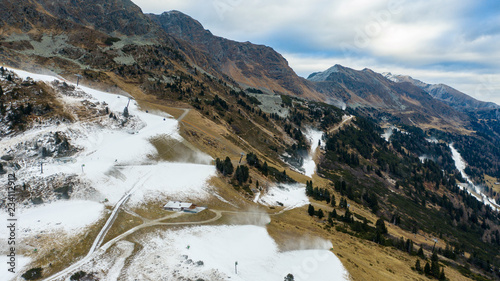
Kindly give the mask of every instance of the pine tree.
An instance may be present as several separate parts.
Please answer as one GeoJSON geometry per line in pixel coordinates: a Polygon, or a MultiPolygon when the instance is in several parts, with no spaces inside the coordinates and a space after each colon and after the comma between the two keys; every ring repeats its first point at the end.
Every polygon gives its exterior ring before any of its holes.
{"type": "Polygon", "coordinates": [[[442,268],[441,272],[438,279],[441,280],[446,280],[445,271],[444,273],[444,268],[442,268]]]}
{"type": "Polygon", "coordinates": [[[317,215],[319,219],[322,219],[324,217],[324,213],[323,213],[322,209],[320,209],[317,211],[317,215]]]}
{"type": "Polygon", "coordinates": [[[405,251],[406,251],[411,254],[413,251],[413,241],[411,239],[407,239],[405,245],[405,251]]]}
{"type": "Polygon", "coordinates": [[[125,107],[123,112],[123,116],[126,118],[130,117],[129,116],[129,114],[128,107],[125,107]]]}
{"type": "Polygon", "coordinates": [[[261,171],[264,176],[267,176],[268,174],[268,165],[266,160],[262,166],[261,171]]]}
{"type": "Polygon", "coordinates": [[[421,264],[419,259],[417,259],[415,266],[415,270],[419,272],[422,272],[421,264]]]}
{"type": "Polygon", "coordinates": [[[249,170],[247,166],[245,165],[241,165],[237,167],[235,174],[235,178],[238,182],[240,185],[248,180],[249,176],[249,170]]]}
{"type": "Polygon", "coordinates": [[[376,230],[380,232],[382,234],[386,234],[388,232],[383,219],[378,219],[376,222],[376,230]]]}
{"type": "Polygon", "coordinates": [[[312,181],[306,181],[306,195],[310,197],[313,196],[313,190],[312,181]]]}
{"type": "Polygon", "coordinates": [[[293,281],[295,280],[293,275],[289,273],[290,274],[286,274],[288,275],[284,278],[284,281],[293,281]]]}
{"type": "Polygon", "coordinates": [[[430,267],[431,271],[431,275],[437,278],[439,277],[440,273],[440,271],[439,260],[436,252],[434,252],[431,258],[431,265],[430,267]]]}
{"type": "Polygon", "coordinates": [[[3,102],[3,101],[0,100],[0,113],[3,117],[4,116],[6,112],[6,108],[3,102]]]}
{"type": "Polygon", "coordinates": [[[420,258],[425,259],[425,257],[422,246],[421,246],[417,252],[417,256],[422,257],[420,258]]]}
{"type": "Polygon", "coordinates": [[[346,208],[345,215],[344,213],[343,221],[349,223],[353,222],[352,215],[352,214],[349,209],[350,208],[346,208]]]}
{"type": "Polygon", "coordinates": [[[430,275],[431,271],[431,270],[430,266],[428,262],[427,261],[424,267],[424,272],[426,275],[430,275]]]}
{"type": "Polygon", "coordinates": [[[227,158],[224,160],[222,173],[226,176],[227,175],[231,175],[233,173],[234,169],[234,168],[231,161],[229,157],[225,157],[227,158]]]}
{"type": "Polygon", "coordinates": [[[315,209],[314,208],[310,203],[308,209],[308,213],[310,216],[314,216],[315,212],[315,209]]]}
{"type": "Polygon", "coordinates": [[[331,213],[330,213],[332,218],[336,219],[338,215],[337,214],[336,210],[334,208],[331,213]]]}
{"type": "Polygon", "coordinates": [[[331,200],[330,202],[332,207],[335,207],[336,205],[335,195],[333,194],[332,193],[331,200]]]}

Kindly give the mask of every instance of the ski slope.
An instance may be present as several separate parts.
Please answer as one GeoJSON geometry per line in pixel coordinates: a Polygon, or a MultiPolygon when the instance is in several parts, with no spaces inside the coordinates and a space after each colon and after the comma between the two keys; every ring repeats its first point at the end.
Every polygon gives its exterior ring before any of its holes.
{"type": "Polygon", "coordinates": [[[269,235],[265,227],[250,225],[233,225],[231,226],[200,226],[166,231],[148,235],[142,242],[144,247],[131,262],[126,274],[126,280],[163,280],[167,276],[171,276],[171,280],[196,280],[200,278],[207,280],[222,280],[245,281],[251,280],[268,281],[283,280],[288,273],[293,274],[296,281],[320,280],[324,281],[335,280],[348,280],[348,274],[338,258],[328,250],[333,246],[327,241],[315,248],[281,252],[275,242],[269,235]],[[237,266],[235,273],[235,262],[237,266]]]}

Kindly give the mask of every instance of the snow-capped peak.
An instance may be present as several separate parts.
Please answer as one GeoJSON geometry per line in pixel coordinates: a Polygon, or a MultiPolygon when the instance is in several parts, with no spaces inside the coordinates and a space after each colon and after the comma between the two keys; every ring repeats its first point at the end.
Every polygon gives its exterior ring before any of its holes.
{"type": "Polygon", "coordinates": [[[307,78],[308,80],[317,82],[326,81],[329,76],[333,73],[339,72],[339,70],[338,65],[335,65],[323,72],[317,72],[313,73],[307,78]]]}
{"type": "Polygon", "coordinates": [[[397,83],[401,81],[394,75],[390,72],[383,72],[382,75],[387,79],[393,82],[396,82],[397,83]]]}

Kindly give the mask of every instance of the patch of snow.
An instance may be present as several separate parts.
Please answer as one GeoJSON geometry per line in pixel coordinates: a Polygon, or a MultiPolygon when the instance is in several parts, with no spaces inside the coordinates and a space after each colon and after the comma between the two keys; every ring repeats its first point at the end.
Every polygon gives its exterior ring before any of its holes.
{"type": "Polygon", "coordinates": [[[430,160],[434,161],[434,160],[426,155],[421,155],[423,156],[419,156],[419,160],[423,163],[426,161],[424,160],[430,160]]]}
{"type": "Polygon", "coordinates": [[[307,158],[305,159],[304,160],[302,167],[303,168],[305,172],[304,174],[309,177],[311,177],[315,172],[316,168],[316,164],[314,160],[314,157],[316,153],[316,151],[318,147],[323,134],[323,132],[312,128],[307,128],[305,134],[310,143],[310,151],[307,158]]]}
{"type": "Polygon", "coordinates": [[[439,143],[439,140],[434,137],[430,137],[432,138],[425,138],[427,142],[436,144],[439,143]]]}
{"type": "MultiPolygon", "coordinates": [[[[150,139],[156,136],[167,136],[179,141],[183,140],[178,131],[178,121],[168,114],[161,112],[147,112],[140,110],[136,102],[127,97],[108,93],[82,86],[77,86],[68,81],[64,81],[69,85],[75,86],[77,91],[83,91],[82,99],[91,99],[94,103],[106,104],[110,111],[120,115],[128,104],[131,126],[124,128],[108,128],[100,125],[78,122],[69,125],[65,128],[51,128],[46,130],[62,130],[71,139],[71,143],[81,149],[80,153],[74,156],[76,162],[63,164],[54,162],[44,163],[44,175],[51,175],[56,173],[77,174],[88,180],[96,190],[100,192],[100,199],[108,199],[110,204],[115,204],[124,195],[133,189],[134,193],[131,197],[129,203],[139,203],[144,200],[155,199],[158,195],[174,196],[178,199],[199,198],[208,196],[206,180],[215,175],[215,166],[184,163],[160,162],[156,163],[150,160],[148,156],[156,154],[156,148],[150,143],[150,139]]],[[[46,75],[34,74],[19,70],[14,71],[21,77],[30,77],[35,80],[53,81],[56,77],[46,75]]],[[[208,155],[203,154],[203,160],[207,162],[208,155]]],[[[28,168],[32,172],[36,172],[36,167],[28,168]]],[[[37,132],[32,132],[34,138],[37,132]]]]}
{"type": "Polygon", "coordinates": [[[452,142],[449,146],[451,150],[453,159],[456,167],[460,172],[462,176],[466,181],[465,185],[459,185],[460,189],[465,189],[466,191],[477,199],[485,204],[490,205],[493,209],[498,211],[500,209],[500,205],[494,199],[490,198],[482,192],[482,188],[478,186],[473,183],[465,172],[466,164],[465,160],[461,157],[460,153],[454,148],[452,142]],[[475,194],[480,194],[478,195],[475,194]]]}
{"type": "Polygon", "coordinates": [[[134,250],[134,243],[133,243],[126,241],[119,241],[116,245],[117,250],[121,253],[116,255],[117,257],[112,267],[110,268],[109,269],[106,280],[109,281],[119,280],[120,274],[125,264],[126,259],[130,256],[131,256],[134,250]]]}
{"type": "Polygon", "coordinates": [[[271,186],[266,193],[260,196],[257,202],[269,206],[283,206],[286,210],[300,207],[309,204],[309,200],[305,193],[305,185],[301,184],[279,184],[276,186],[271,186]]]}
{"type": "Polygon", "coordinates": [[[391,74],[393,73],[387,72],[383,72],[382,75],[383,76],[387,79],[393,82],[396,82],[397,83],[401,81],[396,77],[398,76],[391,74]]]}
{"type": "Polygon", "coordinates": [[[212,195],[221,201],[230,205],[234,207],[238,208],[238,206],[234,204],[231,202],[230,202],[217,193],[216,192],[212,192],[211,195],[212,195]]]}
{"type": "Polygon", "coordinates": [[[336,64],[325,71],[311,74],[308,78],[308,80],[318,82],[326,81],[329,76],[333,73],[335,73],[339,71],[339,70],[336,64]]]}
{"type": "MultiPolygon", "coordinates": [[[[18,237],[23,238],[33,235],[61,230],[67,232],[77,232],[96,222],[103,216],[104,206],[98,202],[79,200],[68,200],[64,201],[58,201],[29,208],[16,209],[18,237]]],[[[0,214],[0,221],[7,221],[8,216],[7,213],[2,211],[0,214]]],[[[7,228],[3,227],[0,230],[0,235],[7,238],[7,228]]]]}
{"type": "Polygon", "coordinates": [[[331,242],[328,248],[280,252],[275,242],[269,235],[264,227],[245,225],[241,226],[201,226],[167,231],[149,235],[142,240],[143,248],[132,261],[126,273],[126,280],[160,280],[164,276],[169,276],[177,280],[195,280],[199,278],[206,280],[258,280],[262,281],[281,280],[289,273],[293,274],[296,281],[317,280],[349,280],[348,274],[338,258],[329,250],[331,242]]]}
{"type": "Polygon", "coordinates": [[[31,261],[31,258],[21,255],[16,255],[15,260],[15,273],[12,273],[7,271],[10,267],[8,264],[9,260],[6,254],[4,256],[3,252],[1,256],[0,254],[0,261],[1,265],[0,270],[2,270],[2,274],[0,274],[0,281],[5,281],[12,280],[21,272],[23,272],[28,269],[27,267],[31,261]]]}

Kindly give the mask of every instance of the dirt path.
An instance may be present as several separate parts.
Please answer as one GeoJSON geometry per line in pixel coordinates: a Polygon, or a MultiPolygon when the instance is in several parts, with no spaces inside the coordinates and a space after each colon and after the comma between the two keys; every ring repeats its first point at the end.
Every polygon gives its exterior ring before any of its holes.
{"type": "Polygon", "coordinates": [[[184,110],[184,111],[181,116],[180,115],[178,119],[177,117],[177,121],[180,121],[178,122],[182,121],[183,118],[188,114],[191,109],[178,108],[183,110],[184,110]]]}
{"type": "MultiPolygon", "coordinates": [[[[163,220],[180,216],[182,214],[178,213],[172,214],[152,221],[146,222],[127,231],[109,241],[103,245],[99,247],[97,245],[95,241],[101,241],[109,229],[110,228],[105,225],[94,242],[88,254],[82,259],[63,270],[45,279],[46,281],[51,280],[56,280],[61,278],[65,278],[66,276],[79,268],[90,261],[97,256],[102,254],[117,242],[139,230],[143,228],[161,225],[194,225],[210,223],[220,219],[222,216],[222,211],[214,210],[208,210],[215,213],[217,215],[215,217],[203,221],[191,222],[178,222],[168,223],[160,222],[163,220]],[[102,238],[100,234],[104,234],[102,238]]],[[[119,201],[115,207],[117,209],[127,200],[130,194],[123,197],[121,201],[121,205],[119,201]]],[[[109,217],[108,222],[112,220],[112,216],[109,217]]]]}
{"type": "Polygon", "coordinates": [[[345,125],[346,123],[351,121],[354,117],[353,115],[347,116],[348,115],[344,115],[342,118],[342,121],[337,125],[329,130],[328,129],[328,133],[331,133],[337,131],[345,125]]]}

